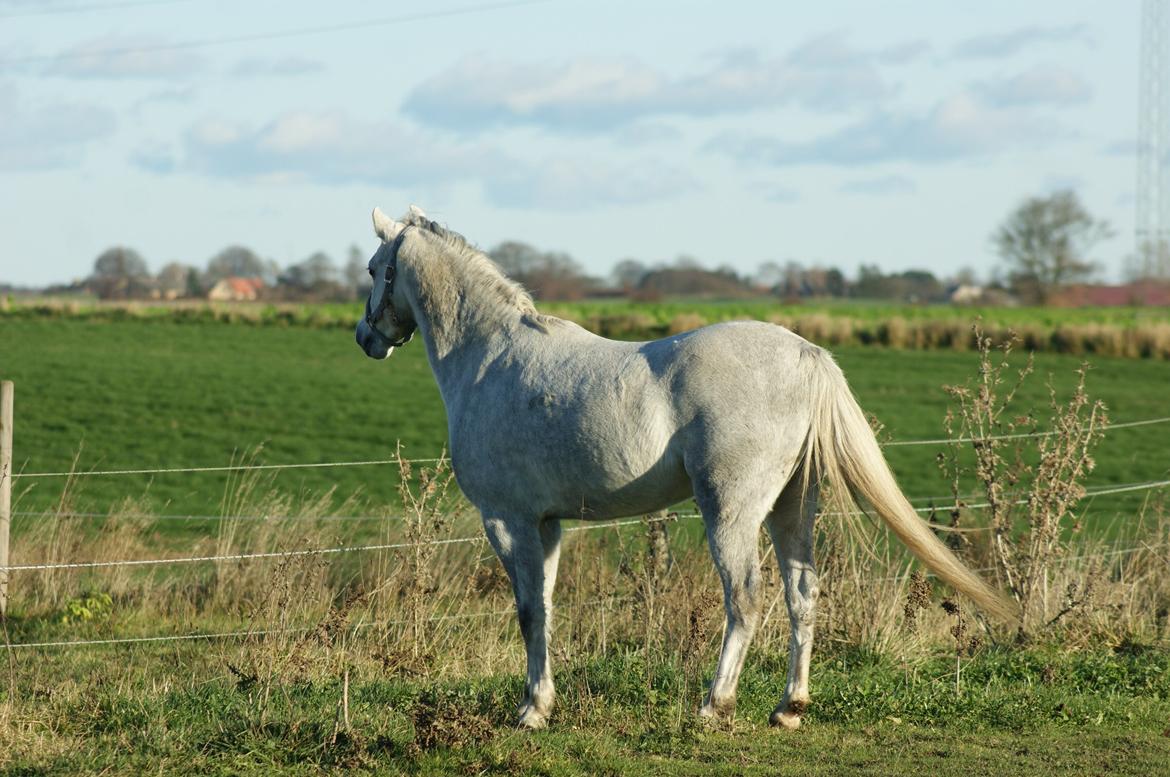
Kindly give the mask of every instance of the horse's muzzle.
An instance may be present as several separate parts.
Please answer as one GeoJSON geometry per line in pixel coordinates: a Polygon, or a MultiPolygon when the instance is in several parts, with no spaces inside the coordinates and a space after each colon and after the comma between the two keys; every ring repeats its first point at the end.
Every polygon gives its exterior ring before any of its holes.
{"type": "Polygon", "coordinates": [[[375,359],[386,359],[394,349],[389,340],[365,321],[361,320],[358,324],[355,333],[356,341],[368,357],[375,359]]]}

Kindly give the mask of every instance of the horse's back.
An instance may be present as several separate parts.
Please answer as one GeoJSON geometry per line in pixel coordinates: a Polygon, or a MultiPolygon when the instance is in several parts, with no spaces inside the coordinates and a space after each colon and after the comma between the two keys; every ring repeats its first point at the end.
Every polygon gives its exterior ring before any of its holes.
{"type": "Polygon", "coordinates": [[[758,322],[730,322],[644,343],[612,341],[569,328],[542,336],[516,349],[511,361],[488,370],[479,386],[486,392],[452,415],[452,450],[461,485],[471,498],[480,493],[490,502],[522,500],[540,505],[542,513],[607,517],[656,509],[665,496],[674,502],[690,493],[692,473],[715,465],[716,456],[776,458],[779,450],[798,447],[808,423],[807,402],[799,398],[799,362],[803,354],[820,350],[782,327],[758,322]],[[507,483],[514,478],[525,484],[523,490],[507,483]]]}

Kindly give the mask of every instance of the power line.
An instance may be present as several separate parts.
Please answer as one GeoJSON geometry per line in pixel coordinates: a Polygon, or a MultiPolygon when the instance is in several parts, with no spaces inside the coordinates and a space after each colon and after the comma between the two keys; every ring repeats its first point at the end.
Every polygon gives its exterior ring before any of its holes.
{"type": "Polygon", "coordinates": [[[193,1],[191,0],[127,0],[123,2],[86,5],[76,5],[41,8],[34,10],[0,13],[0,18],[16,18],[80,14],[130,8],[166,6],[193,1]]]}
{"type": "Polygon", "coordinates": [[[484,13],[549,3],[555,0],[506,0],[475,6],[466,6],[439,11],[425,11],[395,16],[277,31],[183,41],[173,43],[105,49],[97,51],[85,51],[71,50],[52,55],[33,55],[0,60],[0,67],[81,59],[185,50],[231,44],[284,39],[403,24],[484,13]]]}

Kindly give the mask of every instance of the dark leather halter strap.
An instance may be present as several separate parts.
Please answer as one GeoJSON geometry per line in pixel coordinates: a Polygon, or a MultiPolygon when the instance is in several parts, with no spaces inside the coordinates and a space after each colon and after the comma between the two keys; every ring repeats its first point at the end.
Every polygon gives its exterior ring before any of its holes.
{"type": "Polygon", "coordinates": [[[391,303],[397,271],[398,253],[407,231],[413,225],[407,225],[396,237],[391,246],[391,258],[375,272],[374,283],[370,297],[367,301],[365,317],[366,323],[375,336],[380,339],[389,347],[399,347],[409,341],[418,325],[412,322],[398,340],[392,341],[379,330],[375,324],[387,310],[396,328],[400,328],[400,322],[391,303]],[[371,300],[376,300],[372,308],[371,300]]]}

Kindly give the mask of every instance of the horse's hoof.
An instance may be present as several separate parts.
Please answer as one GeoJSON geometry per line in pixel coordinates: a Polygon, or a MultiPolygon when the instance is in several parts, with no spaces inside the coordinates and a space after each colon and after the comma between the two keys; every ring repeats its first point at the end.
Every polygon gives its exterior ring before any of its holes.
{"type": "Polygon", "coordinates": [[[733,699],[718,702],[706,701],[700,709],[698,714],[701,721],[709,723],[733,718],[736,706],[735,699],[733,699]]]}
{"type": "Polygon", "coordinates": [[[793,700],[786,704],[782,704],[775,709],[770,717],[769,722],[771,726],[794,731],[800,727],[803,715],[807,707],[808,702],[803,700],[793,700]]]}
{"type": "Polygon", "coordinates": [[[547,716],[539,712],[536,708],[531,705],[525,705],[520,712],[520,717],[518,723],[519,728],[531,730],[538,730],[547,727],[547,716]]]}
{"type": "Polygon", "coordinates": [[[771,726],[778,728],[789,730],[795,730],[799,728],[801,724],[801,716],[797,714],[785,711],[774,711],[770,717],[769,722],[771,726]]]}

